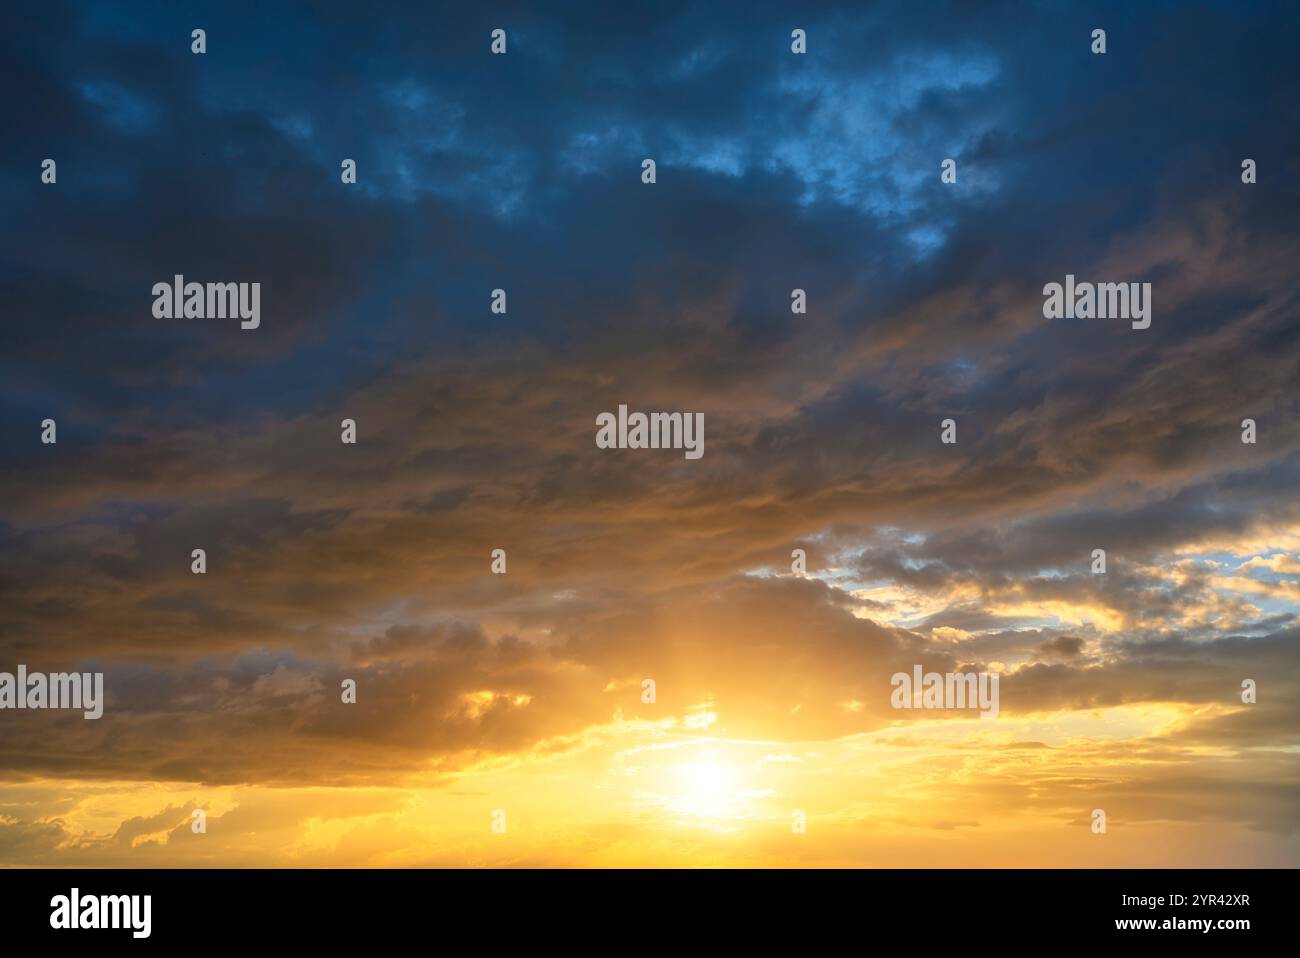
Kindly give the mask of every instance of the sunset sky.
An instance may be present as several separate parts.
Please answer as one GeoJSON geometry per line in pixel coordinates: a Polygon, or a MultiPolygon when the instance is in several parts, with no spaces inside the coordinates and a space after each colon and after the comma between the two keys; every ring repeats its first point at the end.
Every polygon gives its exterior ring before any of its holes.
{"type": "Polygon", "coordinates": [[[368,4],[20,3],[0,33],[0,671],[103,671],[107,701],[100,721],[69,711],[0,711],[0,866],[1300,866],[1300,9],[1293,4],[590,3],[417,5],[399,14],[368,4]],[[890,676],[914,667],[1000,673],[1000,715],[892,709],[890,676]],[[200,282],[261,282],[261,324],[153,317],[151,287],[178,274],[200,282]],[[618,408],[703,412],[705,453],[597,448],[596,416],[618,408]],[[1043,318],[1044,283],[1151,282],[1153,322],[1043,318]],[[792,29],[807,30],[808,53],[790,52],[792,29]],[[340,443],[342,419],[356,420],[358,443],[340,443]],[[508,31],[505,56],[488,50],[496,27],[508,31]],[[793,288],[807,290],[807,314],[790,312],[793,288]],[[190,53],[192,29],[206,29],[207,53],[190,53]],[[1107,30],[1107,53],[1089,51],[1094,27],[1107,30]],[[489,310],[494,288],[508,291],[506,315],[489,310]],[[944,158],[957,160],[957,183],[939,181],[944,158]],[[340,182],[343,159],[356,159],[357,184],[340,182]]]}

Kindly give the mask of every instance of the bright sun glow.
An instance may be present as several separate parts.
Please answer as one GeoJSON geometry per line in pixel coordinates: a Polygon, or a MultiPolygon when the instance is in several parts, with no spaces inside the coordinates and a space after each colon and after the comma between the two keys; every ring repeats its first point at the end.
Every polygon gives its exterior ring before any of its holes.
{"type": "Polygon", "coordinates": [[[678,794],[673,804],[677,811],[686,814],[710,817],[734,816],[737,794],[734,771],[728,764],[714,760],[703,760],[677,767],[678,785],[678,794]]]}

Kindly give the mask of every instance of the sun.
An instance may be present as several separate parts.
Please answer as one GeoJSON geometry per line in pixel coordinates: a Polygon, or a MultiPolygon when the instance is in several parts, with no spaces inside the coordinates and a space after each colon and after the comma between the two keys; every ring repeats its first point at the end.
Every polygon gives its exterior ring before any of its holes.
{"type": "Polygon", "coordinates": [[[708,817],[731,817],[736,814],[737,792],[735,771],[727,762],[708,759],[677,766],[677,795],[673,804],[680,813],[708,817]]]}

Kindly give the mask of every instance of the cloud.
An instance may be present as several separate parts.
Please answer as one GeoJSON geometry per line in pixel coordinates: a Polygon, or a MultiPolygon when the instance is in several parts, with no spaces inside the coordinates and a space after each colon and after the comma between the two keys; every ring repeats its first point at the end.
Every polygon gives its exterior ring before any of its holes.
{"type": "MultiPolygon", "coordinates": [[[[12,320],[0,328],[0,658],[38,670],[103,669],[110,701],[101,722],[33,711],[0,721],[5,788],[32,789],[0,819],[0,861],[112,860],[130,843],[141,860],[164,862],[187,842],[185,788],[235,789],[215,860],[459,861],[422,830],[404,792],[346,827],[251,798],[263,789],[451,789],[478,776],[537,774],[572,760],[574,780],[612,789],[629,767],[581,765],[603,750],[726,741],[828,749],[835,782],[860,781],[853,750],[873,736],[895,735],[945,775],[971,762],[970,809],[936,796],[942,774],[899,768],[891,822],[958,840],[1027,806],[1035,828],[1073,821],[1098,789],[1128,805],[1128,820],[1225,821],[1246,830],[1288,835],[1299,551],[1295,232],[1285,189],[1297,88],[1283,5],[1249,18],[1230,8],[1107,12],[1114,53],[1090,57],[1081,13],[1008,4],[935,16],[898,3],[863,12],[821,3],[802,11],[810,54],[788,54],[789,10],[749,4],[741,15],[674,2],[647,12],[589,3],[543,14],[511,11],[509,55],[487,54],[488,19],[471,9],[374,16],[337,3],[299,24],[250,4],[210,14],[208,56],[190,55],[185,11],[56,4],[0,37],[0,74],[15,93],[0,135],[26,147],[0,159],[0,289],[12,320]],[[889,675],[913,666],[1002,671],[1002,710],[1017,736],[987,741],[951,716],[901,716],[888,706],[889,675]],[[704,413],[707,455],[699,461],[594,446],[595,416],[620,404],[704,413]],[[262,328],[152,318],[149,290],[174,276],[264,283],[262,328]],[[1153,326],[1042,319],[1042,288],[1066,276],[1154,284],[1153,326]],[[1087,740],[1095,713],[1139,758],[1118,768],[1102,744],[1061,745],[1061,727],[1087,740]],[[1031,787],[999,765],[1015,741],[1045,742],[1031,787]],[[112,792],[111,811],[91,810],[74,797],[87,783],[112,792]],[[1260,161],[1260,183],[1239,184],[1242,156],[1260,161]],[[57,187],[35,175],[43,156],[59,159],[57,187]],[[356,188],[338,182],[342,158],[358,160],[356,188]],[[1240,703],[1241,679],[1260,681],[1259,704],[1240,703]],[[44,417],[58,420],[58,445],[37,441],[44,417]],[[794,547],[808,552],[807,577],[789,574],[794,547]],[[659,182],[638,181],[643,157],[658,159],[659,182]],[[958,159],[958,183],[939,182],[939,162],[958,159]],[[359,443],[339,443],[341,419],[357,421],[359,443]],[[495,288],[509,291],[506,316],[488,310],[495,288]],[[959,442],[939,443],[939,421],[952,417],[959,442]],[[793,288],[807,290],[808,313],[789,312],[793,288]],[[206,549],[208,573],[190,573],[192,549],[206,549]],[[509,554],[506,576],[488,569],[495,548],[509,554]],[[1259,442],[1240,442],[1245,417],[1258,421],[1259,442]],[[338,697],[346,677],[359,687],[354,707],[338,697]],[[260,820],[281,847],[253,840],[260,820]]],[[[634,826],[611,820],[538,842],[513,861],[625,860],[634,826]]],[[[868,813],[849,804],[825,815],[848,830],[868,813]]],[[[629,799],[653,819],[683,798],[629,799]]],[[[846,834],[844,848],[884,854],[871,840],[846,834]]]]}

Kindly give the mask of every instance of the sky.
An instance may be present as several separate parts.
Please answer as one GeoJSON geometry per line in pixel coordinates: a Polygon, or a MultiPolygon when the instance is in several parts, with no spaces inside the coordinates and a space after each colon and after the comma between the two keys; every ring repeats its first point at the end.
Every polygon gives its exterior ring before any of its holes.
{"type": "Polygon", "coordinates": [[[1294,866],[1300,864],[1300,244],[1299,8],[1285,3],[596,3],[475,5],[55,3],[12,6],[0,43],[0,671],[104,673],[104,717],[56,710],[0,710],[0,866],[998,867],[1294,866]],[[891,676],[922,669],[999,675],[999,713],[893,708],[891,676]],[[260,282],[261,322],[154,316],[152,287],[179,274],[194,282],[260,282]],[[703,414],[705,451],[600,448],[596,417],[619,408],[703,414]],[[1151,284],[1149,329],[1118,319],[1044,319],[1044,284],[1091,281],[1151,284]]]}

